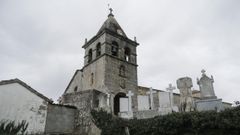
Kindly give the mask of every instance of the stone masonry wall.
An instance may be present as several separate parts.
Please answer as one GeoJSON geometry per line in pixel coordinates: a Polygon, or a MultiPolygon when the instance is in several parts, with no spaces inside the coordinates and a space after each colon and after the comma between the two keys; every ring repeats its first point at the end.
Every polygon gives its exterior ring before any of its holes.
{"type": "Polygon", "coordinates": [[[46,124],[45,131],[47,134],[51,134],[55,133],[60,134],[72,134],[74,129],[74,124],[75,118],[76,108],[61,106],[62,105],[49,104],[48,106],[47,119],[46,124]]]}
{"type": "Polygon", "coordinates": [[[63,97],[63,104],[68,105],[72,105],[76,107],[77,107],[78,112],[77,110],[75,121],[75,129],[74,133],[84,135],[100,135],[100,131],[93,123],[91,119],[91,115],[90,112],[93,107],[98,105],[95,105],[96,101],[94,99],[94,91],[92,90],[84,90],[86,91],[82,91],[73,93],[64,94],[63,97]]]}

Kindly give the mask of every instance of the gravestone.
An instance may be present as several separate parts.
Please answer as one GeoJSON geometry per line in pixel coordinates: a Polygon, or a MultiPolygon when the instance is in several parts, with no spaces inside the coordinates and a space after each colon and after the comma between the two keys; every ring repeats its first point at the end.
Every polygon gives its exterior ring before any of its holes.
{"type": "Polygon", "coordinates": [[[170,92],[170,104],[172,112],[178,112],[179,111],[178,106],[174,104],[173,94],[173,90],[174,90],[177,88],[171,85],[173,84],[169,84],[169,87],[165,89],[170,92]]]}
{"type": "Polygon", "coordinates": [[[132,112],[132,97],[134,94],[130,91],[129,90],[127,95],[128,99],[128,111],[131,112],[132,112]]]}
{"type": "Polygon", "coordinates": [[[202,76],[199,80],[197,77],[197,83],[199,86],[202,100],[203,99],[217,99],[217,96],[216,98],[213,85],[214,81],[213,77],[212,75],[210,79],[205,73],[207,71],[203,70],[200,72],[202,72],[202,76]]]}
{"type": "Polygon", "coordinates": [[[170,104],[172,111],[174,110],[173,107],[174,109],[173,104],[174,106],[173,97],[173,90],[175,90],[177,88],[171,85],[173,84],[169,84],[169,87],[165,89],[170,92],[170,104]]]}
{"type": "Polygon", "coordinates": [[[154,103],[153,94],[157,92],[155,90],[154,92],[151,86],[150,89],[147,93],[148,95],[149,93],[150,101],[150,109],[153,110],[154,110],[154,103]]]}
{"type": "Polygon", "coordinates": [[[179,78],[177,81],[177,87],[180,91],[180,111],[183,112],[187,112],[192,111],[194,110],[194,106],[193,101],[191,88],[192,86],[192,79],[188,77],[182,77],[184,78],[179,78]]]}
{"type": "Polygon", "coordinates": [[[158,92],[159,100],[159,107],[158,111],[163,115],[167,114],[172,112],[171,105],[170,93],[168,92],[158,92]]]}
{"type": "Polygon", "coordinates": [[[120,98],[120,112],[128,112],[128,100],[130,99],[126,98],[120,98]]]}
{"type": "Polygon", "coordinates": [[[128,118],[133,118],[132,103],[132,96],[134,95],[131,91],[127,91],[129,92],[125,95],[129,98],[120,98],[120,110],[119,115],[120,117],[130,119],[128,118]],[[122,106],[122,111],[121,109],[122,106]]]}
{"type": "Polygon", "coordinates": [[[138,95],[137,97],[138,99],[138,110],[140,111],[145,110],[149,110],[149,106],[150,108],[149,103],[149,97],[147,96],[138,95]]]}
{"type": "Polygon", "coordinates": [[[201,111],[214,110],[219,111],[223,109],[222,100],[223,99],[217,99],[217,96],[215,94],[213,85],[214,81],[213,77],[211,75],[211,78],[206,75],[205,70],[202,70],[202,76],[199,80],[197,77],[197,84],[199,85],[201,96],[201,100],[199,100],[195,101],[196,110],[201,111]]]}
{"type": "Polygon", "coordinates": [[[170,93],[168,92],[160,92],[158,93],[159,97],[159,107],[162,108],[168,108],[166,107],[170,108],[171,107],[170,103],[171,105],[170,101],[171,103],[170,98],[170,93]]]}

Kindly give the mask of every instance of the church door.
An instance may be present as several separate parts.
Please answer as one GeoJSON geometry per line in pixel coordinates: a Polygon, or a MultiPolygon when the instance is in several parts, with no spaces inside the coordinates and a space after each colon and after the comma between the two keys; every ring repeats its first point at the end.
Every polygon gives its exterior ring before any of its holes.
{"type": "Polygon", "coordinates": [[[118,115],[118,114],[120,111],[120,98],[127,98],[125,93],[118,93],[114,98],[114,114],[117,115],[118,115]]]}

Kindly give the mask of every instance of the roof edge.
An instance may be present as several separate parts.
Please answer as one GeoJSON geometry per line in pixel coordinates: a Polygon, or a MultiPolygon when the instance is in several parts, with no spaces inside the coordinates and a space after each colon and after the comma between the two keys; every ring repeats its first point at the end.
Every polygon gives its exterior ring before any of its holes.
{"type": "Polygon", "coordinates": [[[17,78],[14,79],[6,80],[4,80],[0,81],[0,85],[5,85],[15,83],[17,83],[21,85],[27,89],[31,92],[35,94],[46,101],[50,103],[53,103],[53,100],[52,100],[40,93],[36,90],[34,89],[24,82],[17,78]]]}
{"type": "Polygon", "coordinates": [[[67,90],[70,86],[75,77],[79,71],[82,72],[82,69],[77,69],[74,74],[66,88],[63,94],[65,94],[67,90]]]}

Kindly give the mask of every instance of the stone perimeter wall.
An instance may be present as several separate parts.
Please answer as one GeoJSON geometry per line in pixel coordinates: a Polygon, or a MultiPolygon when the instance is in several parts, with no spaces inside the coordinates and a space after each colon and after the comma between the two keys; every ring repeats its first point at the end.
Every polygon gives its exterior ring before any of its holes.
{"type": "Polygon", "coordinates": [[[77,111],[75,119],[75,129],[73,134],[88,135],[100,135],[100,133],[101,131],[94,125],[92,121],[90,112],[93,108],[98,106],[99,105],[99,101],[97,101],[96,96],[98,92],[95,90],[84,90],[86,91],[82,91],[73,93],[66,93],[62,96],[63,98],[63,104],[66,105],[71,105],[77,107],[77,111]]]}
{"type": "Polygon", "coordinates": [[[49,104],[48,106],[47,113],[47,117],[45,131],[48,134],[70,134],[73,132],[75,125],[74,127],[75,116],[77,109],[75,108],[68,107],[60,105],[53,104],[49,104]]]}

